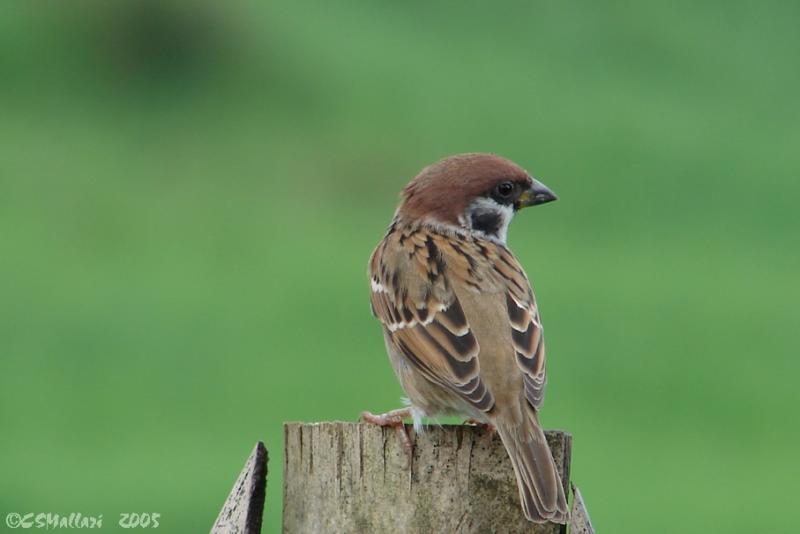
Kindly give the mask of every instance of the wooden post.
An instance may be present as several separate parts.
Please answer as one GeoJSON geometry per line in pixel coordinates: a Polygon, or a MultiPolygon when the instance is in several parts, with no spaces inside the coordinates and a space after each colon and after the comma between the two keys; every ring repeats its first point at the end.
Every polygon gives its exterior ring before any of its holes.
{"type": "Polygon", "coordinates": [[[211,530],[211,534],[257,534],[261,532],[262,519],[265,497],[268,454],[263,442],[258,442],[245,464],[211,530]]]}
{"type": "Polygon", "coordinates": [[[570,534],[596,534],[594,529],[580,491],[574,484],[572,484],[573,502],[570,521],[570,534]]]}
{"type": "MultiPolygon", "coordinates": [[[[393,429],[358,423],[331,422],[310,424],[287,423],[284,428],[285,450],[283,532],[289,534],[332,532],[474,533],[481,532],[528,533],[566,533],[566,526],[549,523],[538,525],[527,521],[522,512],[512,466],[498,436],[481,427],[460,425],[428,426],[418,436],[407,426],[415,447],[410,469],[406,465],[406,457],[393,429]]],[[[571,453],[571,435],[565,432],[547,431],[547,438],[567,493],[571,453]]]]}

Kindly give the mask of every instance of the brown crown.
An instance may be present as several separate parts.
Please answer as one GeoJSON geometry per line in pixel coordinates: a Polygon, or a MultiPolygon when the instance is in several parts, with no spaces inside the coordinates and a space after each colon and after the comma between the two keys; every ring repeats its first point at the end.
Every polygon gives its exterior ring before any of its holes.
{"type": "Polygon", "coordinates": [[[476,198],[487,195],[501,181],[518,181],[531,182],[530,176],[516,164],[504,158],[491,154],[471,153],[451,156],[424,168],[403,190],[399,212],[400,216],[409,220],[418,220],[427,217],[432,217],[442,222],[458,225],[458,218],[476,198]]]}

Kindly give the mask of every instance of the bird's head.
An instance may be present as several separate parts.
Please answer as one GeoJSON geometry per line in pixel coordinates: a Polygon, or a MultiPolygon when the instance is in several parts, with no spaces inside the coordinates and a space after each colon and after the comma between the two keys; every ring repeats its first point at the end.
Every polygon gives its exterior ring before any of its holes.
{"type": "Polygon", "coordinates": [[[546,203],[557,199],[556,195],[513,162],[495,155],[474,153],[451,156],[424,168],[403,190],[398,216],[406,220],[454,227],[484,235],[505,244],[508,227],[516,211],[525,207],[546,203]]]}

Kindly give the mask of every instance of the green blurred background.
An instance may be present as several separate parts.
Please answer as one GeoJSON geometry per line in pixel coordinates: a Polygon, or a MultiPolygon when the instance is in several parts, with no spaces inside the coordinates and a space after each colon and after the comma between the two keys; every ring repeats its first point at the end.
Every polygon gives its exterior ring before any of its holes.
{"type": "Polygon", "coordinates": [[[11,511],[104,513],[106,530],[114,530],[119,512],[160,512],[164,532],[207,532],[255,440],[264,439],[272,457],[264,532],[276,532],[281,520],[282,421],[355,419],[360,411],[394,409],[402,393],[388,365],[378,325],[369,312],[365,262],[392,215],[399,189],[423,166],[452,152],[491,151],[512,158],[557,191],[561,201],[520,215],[508,239],[534,282],[547,330],[550,381],[543,422],[575,434],[574,471],[597,527],[606,532],[787,532],[796,528],[792,514],[798,478],[797,437],[798,221],[800,149],[800,4],[789,2],[387,2],[14,2],[0,8],[0,517],[11,511]]]}

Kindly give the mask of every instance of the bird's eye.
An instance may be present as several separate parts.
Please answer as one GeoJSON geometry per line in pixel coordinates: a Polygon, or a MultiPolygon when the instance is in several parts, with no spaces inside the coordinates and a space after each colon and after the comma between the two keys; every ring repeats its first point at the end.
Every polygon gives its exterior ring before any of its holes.
{"type": "Polygon", "coordinates": [[[514,185],[510,182],[503,182],[497,185],[496,190],[497,195],[503,198],[507,198],[511,196],[514,190],[514,185]]]}

